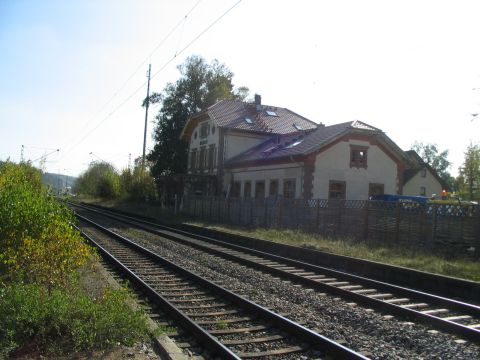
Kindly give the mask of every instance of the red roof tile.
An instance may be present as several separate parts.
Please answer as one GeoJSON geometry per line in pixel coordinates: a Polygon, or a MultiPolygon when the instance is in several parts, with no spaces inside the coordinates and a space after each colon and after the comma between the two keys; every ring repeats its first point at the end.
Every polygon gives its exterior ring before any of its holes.
{"type": "Polygon", "coordinates": [[[261,111],[256,111],[254,104],[231,100],[223,100],[209,107],[206,112],[211,119],[220,127],[250,131],[261,132],[267,132],[277,134],[286,134],[299,131],[298,128],[305,130],[315,129],[317,124],[285,108],[276,107],[261,105],[261,111]],[[274,112],[276,116],[267,115],[267,111],[274,112]],[[244,120],[247,117],[252,120],[251,124],[244,120]]]}

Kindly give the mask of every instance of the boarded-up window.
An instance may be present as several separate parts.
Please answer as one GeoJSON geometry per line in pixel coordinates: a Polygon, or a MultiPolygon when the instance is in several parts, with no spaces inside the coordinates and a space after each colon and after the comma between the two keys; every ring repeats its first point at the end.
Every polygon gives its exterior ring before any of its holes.
{"type": "Polygon", "coordinates": [[[278,194],[278,180],[274,179],[276,180],[270,180],[269,195],[270,196],[277,196],[278,194]]]}
{"type": "Polygon", "coordinates": [[[329,199],[345,199],[346,193],[346,185],[345,181],[339,181],[331,180],[329,183],[329,199]]]}
{"type": "Polygon", "coordinates": [[[265,196],[265,181],[261,180],[263,181],[256,181],[255,186],[255,198],[264,198],[265,196]]]}
{"type": "Polygon", "coordinates": [[[244,197],[246,198],[250,198],[251,196],[251,181],[245,181],[244,186],[244,197]]]}
{"type": "Polygon", "coordinates": [[[283,196],[286,198],[295,198],[296,183],[296,179],[285,179],[283,183],[283,196]]]}
{"type": "Polygon", "coordinates": [[[384,193],[384,184],[376,183],[370,183],[369,186],[369,198],[370,196],[379,195],[383,195],[384,193]]]}

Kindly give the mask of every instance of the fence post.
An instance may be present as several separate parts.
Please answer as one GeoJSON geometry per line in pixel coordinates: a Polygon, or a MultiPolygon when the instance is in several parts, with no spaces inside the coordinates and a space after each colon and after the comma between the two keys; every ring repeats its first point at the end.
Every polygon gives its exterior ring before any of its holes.
{"type": "Polygon", "coordinates": [[[239,216],[238,221],[238,225],[241,225],[242,219],[242,213],[244,201],[244,198],[241,198],[238,203],[238,212],[239,216]]]}
{"type": "Polygon", "coordinates": [[[264,198],[264,227],[265,229],[268,228],[267,222],[268,210],[267,206],[268,206],[267,198],[265,196],[264,198]]]}
{"type": "Polygon", "coordinates": [[[250,226],[254,227],[254,214],[255,202],[256,201],[251,198],[250,199],[250,226]]]}
{"type": "Polygon", "coordinates": [[[367,240],[368,236],[369,218],[369,209],[370,201],[368,200],[367,199],[364,203],[364,227],[363,236],[363,240],[367,240]]]}
{"type": "Polygon", "coordinates": [[[319,233],[320,223],[320,201],[318,198],[316,201],[316,210],[317,208],[316,217],[316,232],[319,233]]]}
{"type": "Polygon", "coordinates": [[[395,244],[398,244],[399,240],[400,224],[400,220],[401,210],[400,212],[401,206],[401,204],[398,200],[396,203],[396,214],[395,233],[395,244]]]}
{"type": "Polygon", "coordinates": [[[279,216],[278,223],[278,227],[281,228],[283,227],[283,198],[279,198],[278,201],[279,210],[278,215],[279,216]]]}
{"type": "Polygon", "coordinates": [[[210,219],[208,220],[212,221],[214,220],[213,217],[213,202],[214,198],[215,197],[211,196],[210,201],[210,219]]]}
{"type": "Polygon", "coordinates": [[[430,248],[434,248],[434,245],[436,241],[436,237],[437,217],[437,204],[432,204],[432,221],[431,238],[429,246],[430,248]]]}
{"type": "Polygon", "coordinates": [[[227,197],[226,197],[225,201],[226,201],[227,218],[226,219],[228,223],[231,223],[232,219],[231,221],[231,217],[230,208],[231,198],[227,197]]]}

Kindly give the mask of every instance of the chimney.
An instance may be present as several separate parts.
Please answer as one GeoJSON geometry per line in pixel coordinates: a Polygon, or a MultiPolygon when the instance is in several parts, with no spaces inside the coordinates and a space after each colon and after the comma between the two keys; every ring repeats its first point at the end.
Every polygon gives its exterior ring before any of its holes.
{"type": "Polygon", "coordinates": [[[261,95],[257,94],[255,94],[255,107],[257,112],[260,112],[261,110],[261,95]]]}

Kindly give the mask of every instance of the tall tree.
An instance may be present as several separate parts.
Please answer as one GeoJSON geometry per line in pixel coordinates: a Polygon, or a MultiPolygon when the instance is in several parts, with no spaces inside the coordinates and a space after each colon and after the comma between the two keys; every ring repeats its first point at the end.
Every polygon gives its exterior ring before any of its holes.
{"type": "Polygon", "coordinates": [[[469,199],[470,200],[480,200],[480,145],[474,145],[471,143],[467,148],[464,161],[463,166],[459,168],[459,176],[457,177],[457,181],[459,189],[461,196],[469,199]]]}
{"type": "Polygon", "coordinates": [[[151,172],[156,179],[158,176],[185,173],[187,167],[188,149],[188,143],[180,139],[180,135],[185,124],[190,116],[212,105],[220,100],[229,99],[238,99],[243,100],[248,94],[248,88],[242,87],[235,89],[232,83],[233,73],[224,65],[215,60],[209,64],[201,56],[190,56],[183,65],[178,66],[181,76],[175,83],[169,83],[161,94],[155,93],[146,100],[152,103],[162,103],[159,113],[156,117],[156,124],[153,136],[155,143],[153,150],[148,154],[148,158],[153,164],[151,172]]]}
{"type": "Polygon", "coordinates": [[[449,149],[439,152],[438,144],[433,144],[429,143],[425,144],[415,141],[411,148],[418,153],[422,160],[433,168],[448,187],[452,190],[455,186],[455,180],[448,171],[448,169],[451,165],[451,162],[447,159],[449,154],[449,149]]]}

